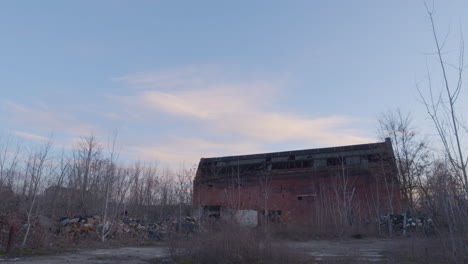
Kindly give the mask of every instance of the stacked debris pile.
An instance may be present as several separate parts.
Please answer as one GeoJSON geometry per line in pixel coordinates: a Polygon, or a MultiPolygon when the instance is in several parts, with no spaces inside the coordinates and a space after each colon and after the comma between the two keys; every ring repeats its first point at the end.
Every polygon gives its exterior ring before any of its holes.
{"type": "Polygon", "coordinates": [[[62,233],[67,235],[69,239],[74,240],[79,239],[84,236],[91,235],[98,235],[109,232],[109,238],[129,237],[154,240],[163,240],[169,232],[179,232],[179,225],[180,227],[180,232],[188,234],[196,232],[198,229],[198,223],[193,217],[182,217],[180,220],[180,225],[177,218],[169,219],[165,221],[157,222],[149,222],[144,220],[127,217],[113,221],[102,221],[101,216],[76,216],[72,218],[62,217],[59,222],[60,226],[58,233],[62,233]]]}
{"type": "Polygon", "coordinates": [[[6,247],[7,243],[9,234],[9,230],[10,226],[7,220],[7,214],[5,213],[0,213],[0,246],[5,245],[6,247]]]}
{"type": "Polygon", "coordinates": [[[406,210],[408,211],[398,214],[387,214],[374,221],[387,228],[390,234],[395,233],[404,235],[408,235],[410,233],[415,233],[422,232],[427,235],[434,233],[434,227],[433,222],[431,217],[420,212],[413,210],[406,210]]]}
{"type": "Polygon", "coordinates": [[[22,242],[27,233],[28,240],[26,246],[31,249],[45,247],[47,247],[49,243],[49,238],[53,237],[57,230],[55,222],[46,217],[42,216],[31,217],[29,223],[26,215],[16,212],[6,213],[0,214],[0,249],[7,249],[19,246],[24,247],[22,242]]]}
{"type": "Polygon", "coordinates": [[[57,233],[61,233],[66,235],[69,239],[74,240],[78,239],[83,236],[89,233],[95,233],[100,227],[102,230],[102,225],[101,220],[99,216],[76,216],[72,218],[62,217],[59,222],[59,227],[57,233]]]}
{"type": "Polygon", "coordinates": [[[180,225],[178,221],[173,222],[176,231],[179,232],[186,234],[194,233],[198,231],[199,230],[198,226],[199,227],[194,217],[183,217],[180,219],[180,225]]]}

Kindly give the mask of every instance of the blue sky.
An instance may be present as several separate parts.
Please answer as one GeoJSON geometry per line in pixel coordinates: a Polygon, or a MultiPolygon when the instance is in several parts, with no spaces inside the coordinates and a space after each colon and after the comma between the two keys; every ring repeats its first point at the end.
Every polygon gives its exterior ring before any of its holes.
{"type": "MultiPolygon", "coordinates": [[[[53,133],[56,146],[71,148],[78,137],[93,134],[104,141],[117,128],[123,159],[157,160],[168,165],[180,162],[193,163],[204,157],[363,143],[376,141],[376,119],[381,112],[397,107],[412,112],[422,132],[430,134],[431,128],[418,97],[415,85],[426,80],[426,65],[437,75],[430,24],[422,1],[363,1],[114,1],[0,1],[0,130],[37,143],[53,133]]],[[[450,31],[447,43],[447,56],[453,59],[461,32],[468,33],[468,0],[435,1],[435,16],[441,36],[450,31]]]]}

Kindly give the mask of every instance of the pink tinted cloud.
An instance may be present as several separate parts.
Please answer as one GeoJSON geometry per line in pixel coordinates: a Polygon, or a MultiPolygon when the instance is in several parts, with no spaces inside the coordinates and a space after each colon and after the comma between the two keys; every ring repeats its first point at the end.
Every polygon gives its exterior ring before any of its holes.
{"type": "Polygon", "coordinates": [[[44,110],[44,107],[39,108],[35,108],[8,101],[1,102],[1,106],[7,114],[2,117],[12,123],[23,125],[26,125],[46,132],[57,131],[63,132],[75,135],[87,135],[96,130],[97,130],[97,127],[78,120],[74,115],[63,111],[55,111],[48,108],[44,110]]]}
{"type": "Polygon", "coordinates": [[[166,146],[162,144],[151,146],[140,146],[136,148],[146,157],[163,157],[169,160],[198,158],[210,153],[253,153],[262,149],[264,145],[291,142],[303,142],[304,146],[323,146],[344,145],[365,143],[375,141],[367,137],[365,131],[350,129],[357,124],[364,124],[369,121],[356,117],[341,115],[331,115],[312,118],[305,114],[297,114],[289,110],[283,111],[277,109],[276,104],[281,98],[286,89],[283,85],[270,81],[260,79],[248,81],[227,81],[217,72],[198,71],[191,69],[186,72],[181,71],[173,73],[154,73],[149,72],[121,77],[115,79],[143,89],[132,90],[131,95],[116,97],[120,103],[133,106],[137,114],[144,115],[164,114],[176,117],[182,121],[187,120],[195,121],[196,127],[192,129],[205,132],[198,138],[194,138],[192,131],[187,131],[185,143],[180,145],[187,151],[176,150],[179,143],[172,142],[175,146],[166,146]],[[229,135],[224,143],[213,143],[218,135],[229,135]],[[248,142],[242,148],[237,147],[243,142],[248,142]],[[213,148],[209,149],[211,143],[213,148]]]}

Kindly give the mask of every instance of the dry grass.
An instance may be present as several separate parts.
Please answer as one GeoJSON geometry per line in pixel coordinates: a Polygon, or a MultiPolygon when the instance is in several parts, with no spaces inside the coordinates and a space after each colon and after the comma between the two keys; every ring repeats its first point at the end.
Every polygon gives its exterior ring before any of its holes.
{"type": "Polygon", "coordinates": [[[304,255],[288,247],[287,243],[273,243],[272,239],[269,235],[262,232],[240,227],[235,225],[226,225],[221,228],[211,228],[185,241],[172,239],[170,243],[170,248],[173,259],[178,260],[178,263],[197,264],[216,264],[220,263],[231,264],[260,264],[264,263],[279,264],[290,264],[305,263],[306,259],[304,255]]]}
{"type": "Polygon", "coordinates": [[[307,241],[313,239],[341,238],[355,238],[357,239],[367,237],[387,237],[381,234],[376,226],[377,225],[369,225],[365,227],[358,226],[356,227],[350,228],[344,232],[338,232],[332,227],[328,226],[305,226],[280,225],[269,227],[269,231],[274,238],[282,240],[301,241],[307,241]]]}
{"type": "Polygon", "coordinates": [[[448,263],[461,264],[468,263],[468,251],[462,252],[458,255],[453,255],[449,247],[449,243],[444,237],[414,237],[403,240],[397,247],[391,248],[385,253],[392,259],[407,263],[422,264],[429,264],[448,263]]]}

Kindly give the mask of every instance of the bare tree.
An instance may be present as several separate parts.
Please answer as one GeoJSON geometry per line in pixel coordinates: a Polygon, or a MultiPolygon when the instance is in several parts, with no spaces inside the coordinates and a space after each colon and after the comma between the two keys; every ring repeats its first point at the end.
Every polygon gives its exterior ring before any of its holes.
{"type": "Polygon", "coordinates": [[[468,196],[468,177],[467,172],[468,160],[465,154],[464,136],[468,135],[468,128],[464,122],[458,105],[463,83],[463,74],[466,66],[464,63],[464,41],[462,36],[459,46],[458,63],[454,66],[456,78],[453,83],[450,81],[448,67],[450,65],[446,60],[443,49],[445,44],[441,44],[434,21],[433,10],[429,8],[426,3],[426,10],[429,16],[433,36],[436,49],[436,53],[443,83],[442,88],[437,90],[433,90],[433,82],[430,73],[428,69],[428,91],[429,95],[424,95],[421,87],[417,86],[418,91],[428,113],[434,124],[440,139],[443,146],[444,152],[465,192],[465,196],[468,196]]]}
{"type": "Polygon", "coordinates": [[[134,216],[145,219],[154,218],[155,214],[151,214],[151,210],[157,203],[158,197],[161,193],[160,187],[161,181],[159,178],[157,164],[143,164],[138,160],[132,167],[134,175],[130,187],[130,191],[128,199],[128,212],[134,216]]]}
{"type": "Polygon", "coordinates": [[[176,191],[178,195],[179,211],[178,228],[179,232],[181,231],[182,215],[183,208],[184,208],[191,204],[192,188],[192,183],[194,171],[193,169],[187,169],[183,163],[176,174],[177,178],[176,187],[176,191]]]}
{"type": "Polygon", "coordinates": [[[172,189],[173,184],[172,173],[169,169],[170,168],[164,168],[162,172],[161,179],[160,187],[159,202],[159,218],[162,219],[168,214],[168,205],[172,204],[174,202],[173,195],[173,187],[172,189]]]}
{"type": "Polygon", "coordinates": [[[269,227],[268,226],[269,220],[269,204],[268,204],[272,190],[271,186],[272,182],[272,179],[271,172],[266,165],[267,164],[262,164],[262,167],[259,173],[259,176],[260,190],[263,194],[264,201],[263,220],[264,220],[265,228],[269,227]]]}
{"type": "Polygon", "coordinates": [[[36,202],[39,191],[40,185],[44,175],[46,168],[52,143],[50,139],[39,151],[31,153],[26,163],[25,170],[25,176],[27,180],[25,182],[28,193],[26,200],[25,199],[26,205],[26,216],[27,218],[26,229],[22,244],[23,248],[26,245],[31,227],[31,221],[33,217],[33,210],[36,205],[36,202]]]}
{"type": "Polygon", "coordinates": [[[414,196],[424,174],[426,168],[429,162],[428,159],[429,153],[428,151],[427,140],[419,138],[415,129],[413,128],[411,115],[402,113],[400,109],[386,112],[381,115],[378,120],[379,124],[379,129],[378,134],[382,139],[390,136],[395,156],[397,168],[397,174],[402,196],[408,207],[414,208],[414,196]]]}
{"type": "Polygon", "coordinates": [[[459,187],[459,183],[455,176],[449,162],[442,160],[434,162],[429,173],[419,189],[420,193],[419,195],[423,201],[425,206],[421,209],[427,214],[431,216],[436,232],[440,238],[444,253],[451,262],[458,263],[457,259],[463,258],[463,252],[467,253],[468,247],[468,236],[466,226],[466,220],[468,216],[468,212],[464,198],[464,190],[459,187]]]}
{"type": "Polygon", "coordinates": [[[49,178],[48,188],[45,191],[44,196],[45,200],[44,203],[47,203],[50,208],[50,216],[53,220],[55,218],[57,210],[57,204],[61,204],[62,200],[66,194],[63,187],[66,176],[69,174],[70,168],[70,162],[65,155],[65,151],[63,149],[58,160],[54,167],[53,173],[54,177],[49,178]]]}
{"type": "Polygon", "coordinates": [[[451,253],[446,256],[454,263],[463,263],[463,255],[468,251],[468,237],[466,233],[466,219],[468,192],[468,178],[467,171],[468,161],[466,153],[466,137],[468,133],[468,128],[464,122],[459,99],[463,91],[463,76],[466,65],[464,63],[464,40],[461,36],[456,66],[450,64],[447,59],[447,55],[444,51],[445,41],[441,44],[435,25],[433,8],[429,8],[426,3],[426,10],[429,17],[436,50],[437,64],[440,70],[441,88],[437,89],[433,88],[434,81],[428,68],[428,87],[425,94],[418,84],[417,88],[426,110],[434,125],[441,142],[443,156],[441,165],[435,168],[432,175],[421,189],[423,196],[427,202],[427,207],[434,218],[435,225],[439,227],[439,235],[443,242],[446,236],[451,253]],[[450,72],[453,67],[454,71],[450,72]],[[441,215],[445,217],[437,217],[441,215]]]}
{"type": "Polygon", "coordinates": [[[9,134],[4,141],[2,135],[0,135],[0,192],[4,186],[11,187],[14,176],[16,169],[18,165],[18,157],[20,153],[20,148],[19,143],[13,146],[13,140],[9,134]]]}
{"type": "Polygon", "coordinates": [[[144,167],[143,171],[143,175],[144,187],[142,188],[143,194],[144,218],[148,218],[152,217],[151,210],[152,206],[156,204],[156,200],[160,190],[160,180],[158,174],[158,170],[157,163],[153,165],[148,165],[144,167]]]}
{"type": "Polygon", "coordinates": [[[19,162],[20,148],[19,144],[14,144],[12,139],[9,135],[5,138],[0,134],[0,202],[0,211],[9,211],[14,210],[14,202],[13,189],[15,181],[16,176],[19,176],[19,162]]]}
{"type": "Polygon", "coordinates": [[[335,204],[337,212],[341,221],[337,227],[337,228],[341,227],[342,228],[347,225],[352,226],[354,222],[354,214],[352,204],[356,189],[355,179],[349,177],[348,172],[346,165],[346,158],[342,155],[336,158],[338,162],[336,170],[333,170],[334,176],[335,181],[333,182],[335,199],[335,204]]]}
{"type": "Polygon", "coordinates": [[[81,137],[72,154],[73,156],[72,164],[69,179],[69,187],[73,190],[71,199],[78,201],[77,202],[76,208],[86,215],[90,213],[96,205],[96,201],[95,197],[91,197],[91,193],[96,193],[99,189],[99,184],[102,180],[105,169],[106,162],[102,157],[102,149],[96,138],[92,135],[87,137],[81,137]]]}
{"type": "Polygon", "coordinates": [[[101,210],[103,218],[102,219],[102,223],[100,235],[101,240],[104,242],[106,238],[111,232],[114,222],[118,216],[122,208],[129,189],[128,186],[133,179],[138,176],[140,172],[139,168],[134,170],[130,169],[119,168],[116,163],[119,154],[116,149],[117,133],[115,132],[108,145],[109,151],[109,157],[106,163],[101,193],[103,196],[103,205],[101,210]]]}

